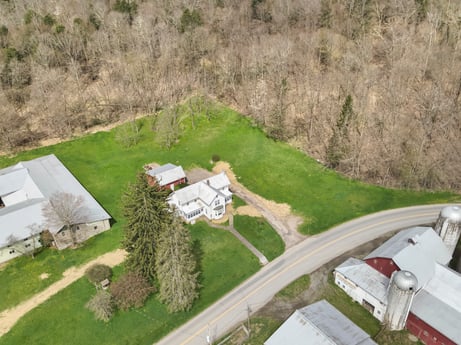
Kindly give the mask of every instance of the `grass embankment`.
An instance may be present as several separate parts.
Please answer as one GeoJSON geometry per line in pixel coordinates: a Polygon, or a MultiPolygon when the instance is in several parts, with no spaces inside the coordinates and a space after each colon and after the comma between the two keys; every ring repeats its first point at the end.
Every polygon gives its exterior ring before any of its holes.
{"type": "Polygon", "coordinates": [[[80,344],[131,344],[135,345],[146,344],[151,344],[173,329],[177,327],[222,296],[232,287],[237,285],[258,270],[260,266],[258,260],[236,239],[229,233],[223,230],[211,228],[202,221],[190,227],[195,253],[199,256],[202,273],[200,277],[200,282],[203,287],[200,293],[200,298],[189,312],[169,314],[166,309],[155,297],[149,299],[145,307],[127,312],[117,312],[110,322],[106,323],[95,320],[93,314],[84,307],[95,291],[94,287],[84,277],[29,313],[19,321],[12,331],[0,338],[0,345],[26,343],[38,345],[57,344],[75,345],[80,344]]]}
{"type": "MultiPolygon", "coordinates": [[[[168,151],[158,144],[151,129],[151,121],[148,117],[138,122],[141,126],[139,142],[136,146],[125,148],[115,139],[120,128],[83,137],[56,145],[24,152],[12,158],[0,157],[0,167],[9,166],[16,162],[54,153],[107,210],[117,222],[110,231],[86,243],[77,251],[68,250],[60,252],[45,251],[34,260],[23,258],[9,264],[0,271],[0,309],[5,309],[29,297],[60,277],[65,268],[83,263],[118,246],[122,238],[121,228],[123,221],[120,198],[126,185],[146,163],[152,162],[180,164],[186,169],[196,166],[212,169],[210,159],[214,153],[229,162],[242,183],[251,190],[269,199],[290,204],[297,213],[307,219],[301,230],[305,233],[317,233],[346,220],[371,212],[402,206],[452,201],[460,201],[460,196],[449,193],[428,193],[386,189],[372,186],[344,178],[326,169],[310,158],[286,144],[268,139],[260,129],[250,124],[249,120],[226,108],[216,107],[210,117],[194,115],[193,120],[185,113],[181,114],[182,137],[168,151]],[[50,279],[40,281],[38,276],[42,273],[51,273],[50,279]]],[[[54,320],[52,324],[66,317],[74,319],[73,315],[81,315],[80,304],[69,297],[73,295],[67,290],[60,294],[55,303],[69,305],[66,310],[56,311],[49,309],[46,317],[54,320]]],[[[40,318],[45,315],[38,314],[45,306],[28,315],[12,332],[20,342],[19,327],[34,329],[40,318]]],[[[255,258],[240,259],[236,267],[247,273],[246,266],[252,267],[255,258]]],[[[203,276],[209,276],[210,284],[224,279],[219,274],[222,270],[207,274],[205,266],[203,276]]],[[[75,323],[70,332],[68,324],[62,327],[68,332],[84,333],[89,331],[75,323]]],[[[234,262],[231,257],[221,257],[221,265],[234,262]]],[[[93,327],[107,330],[113,326],[97,323],[93,327]]],[[[226,281],[224,290],[229,291],[236,282],[226,281]]],[[[48,332],[47,339],[55,344],[53,332],[48,332]]],[[[23,340],[32,333],[24,331],[23,340]]],[[[182,313],[174,317],[181,321],[182,313]]],[[[252,243],[261,249],[265,246],[252,243]]],[[[77,289],[71,287],[71,291],[77,293],[77,289]]],[[[132,332],[126,337],[135,337],[132,332]]]]}
{"type": "Polygon", "coordinates": [[[284,242],[278,234],[264,218],[236,215],[234,217],[234,226],[237,231],[252,244],[270,261],[282,254],[284,252],[285,248],[284,242]]]}

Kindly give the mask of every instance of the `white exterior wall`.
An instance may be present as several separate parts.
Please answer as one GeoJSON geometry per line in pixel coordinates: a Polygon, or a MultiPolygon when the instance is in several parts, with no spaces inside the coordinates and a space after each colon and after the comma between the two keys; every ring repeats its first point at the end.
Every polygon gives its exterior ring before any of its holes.
{"type": "Polygon", "coordinates": [[[41,247],[40,239],[40,235],[36,235],[31,237],[26,240],[20,240],[10,246],[0,248],[0,264],[20,256],[26,254],[31,251],[32,251],[41,247]]]}
{"type": "MultiPolygon", "coordinates": [[[[81,243],[94,236],[109,229],[110,228],[110,224],[109,220],[103,220],[99,221],[86,224],[82,224],[76,225],[75,234],[75,238],[77,243],[81,243]]],[[[70,229],[69,230],[61,231],[53,235],[54,241],[57,248],[61,250],[73,245],[73,235],[70,229]]]]}
{"type": "Polygon", "coordinates": [[[211,219],[217,219],[221,218],[224,214],[226,210],[225,202],[225,198],[221,196],[217,196],[212,202],[210,206],[208,208],[211,219]],[[215,209],[219,207],[223,207],[218,210],[215,209]]]}
{"type": "Polygon", "coordinates": [[[386,305],[381,303],[378,299],[368,293],[351,281],[349,280],[340,273],[334,270],[335,284],[337,285],[343,290],[355,301],[362,305],[363,305],[363,299],[374,306],[373,316],[381,322],[385,321],[384,320],[384,316],[386,311],[386,305]]]}

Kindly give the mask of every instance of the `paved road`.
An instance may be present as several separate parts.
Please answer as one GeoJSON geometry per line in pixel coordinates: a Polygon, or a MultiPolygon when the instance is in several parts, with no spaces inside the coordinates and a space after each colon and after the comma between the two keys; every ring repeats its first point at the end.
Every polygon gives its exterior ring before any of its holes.
{"type": "Polygon", "coordinates": [[[292,281],[301,276],[312,272],[334,258],[356,247],[391,231],[424,224],[429,224],[435,221],[442,207],[447,205],[426,205],[385,211],[373,214],[345,223],[319,235],[310,237],[297,245],[289,249],[281,256],[273,261],[200,314],[156,343],[162,345],[204,345],[208,344],[207,338],[215,340],[227,332],[247,317],[248,307],[253,312],[265,305],[273,296],[277,292],[292,281]]]}

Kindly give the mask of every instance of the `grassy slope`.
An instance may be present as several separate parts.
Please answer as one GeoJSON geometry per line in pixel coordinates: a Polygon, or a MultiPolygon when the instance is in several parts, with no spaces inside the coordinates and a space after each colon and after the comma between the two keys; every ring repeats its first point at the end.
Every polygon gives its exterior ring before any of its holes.
{"type": "Polygon", "coordinates": [[[260,251],[264,254],[266,258],[270,261],[282,254],[285,248],[284,242],[274,229],[267,222],[264,218],[260,218],[237,215],[234,218],[234,226],[237,231],[260,251]]]}
{"type": "Polygon", "coordinates": [[[71,345],[82,344],[151,344],[188,319],[199,312],[228,291],[230,287],[236,286],[245,279],[255,273],[260,267],[256,258],[228,232],[208,227],[206,223],[200,222],[190,228],[195,245],[194,249],[201,258],[200,264],[203,272],[200,278],[203,286],[200,298],[191,311],[183,313],[168,314],[165,307],[154,298],[150,298],[145,307],[140,309],[127,312],[118,312],[108,324],[95,320],[93,316],[84,306],[96,290],[84,277],[23,317],[11,332],[0,338],[0,344],[13,344],[28,343],[37,345],[50,343],[71,345]]]}
{"type": "Polygon", "coordinates": [[[0,157],[0,168],[21,161],[52,153],[56,154],[83,184],[109,212],[117,222],[112,230],[84,244],[83,249],[58,252],[47,251],[34,260],[24,258],[12,263],[0,271],[0,296],[0,310],[15,304],[31,295],[58,278],[65,268],[84,262],[98,255],[118,247],[121,239],[122,218],[119,201],[124,188],[145,163],[155,161],[162,163],[170,162],[183,165],[186,169],[195,166],[211,168],[210,157],[218,153],[222,159],[230,162],[241,181],[251,190],[267,198],[292,205],[295,211],[307,219],[302,229],[305,233],[317,233],[343,221],[374,211],[407,205],[453,201],[460,201],[460,196],[447,193],[427,193],[384,189],[345,179],[326,169],[308,157],[285,144],[268,140],[259,128],[250,126],[248,120],[227,109],[219,109],[209,121],[204,117],[195,117],[195,130],[190,129],[190,120],[186,117],[182,123],[185,129],[181,140],[170,150],[163,150],[153,139],[154,135],[150,128],[149,119],[142,120],[142,139],[136,147],[124,148],[114,140],[117,130],[90,135],[67,142],[22,153],[13,158],[0,157]],[[36,278],[42,272],[51,273],[51,277],[43,282],[36,278]]]}

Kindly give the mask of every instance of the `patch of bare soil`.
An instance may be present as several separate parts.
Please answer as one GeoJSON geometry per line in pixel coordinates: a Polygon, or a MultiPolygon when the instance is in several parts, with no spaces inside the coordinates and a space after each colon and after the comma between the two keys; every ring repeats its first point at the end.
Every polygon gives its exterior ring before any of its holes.
{"type": "Polygon", "coordinates": [[[205,169],[201,168],[193,168],[185,172],[186,173],[187,181],[189,184],[193,184],[210,177],[214,175],[213,174],[205,169]]]}
{"type": "Polygon", "coordinates": [[[28,312],[42,303],[55,294],[68,286],[84,275],[85,270],[92,265],[98,263],[107,265],[111,267],[115,266],[123,262],[126,256],[126,251],[119,249],[115,250],[115,251],[107,253],[81,266],[68,268],[63,274],[63,278],[49,286],[49,287],[33,296],[29,299],[10,309],[5,310],[0,313],[0,336],[8,332],[20,318],[28,312]]]}
{"type": "Polygon", "coordinates": [[[43,273],[41,274],[40,274],[39,278],[42,280],[44,280],[48,278],[49,276],[49,274],[47,273],[43,273]]]}
{"type": "Polygon", "coordinates": [[[262,217],[261,213],[254,207],[251,205],[243,205],[245,206],[241,206],[236,209],[235,214],[240,215],[244,215],[254,217],[262,217]]]}

